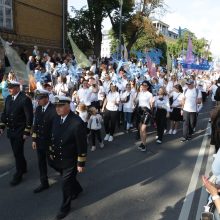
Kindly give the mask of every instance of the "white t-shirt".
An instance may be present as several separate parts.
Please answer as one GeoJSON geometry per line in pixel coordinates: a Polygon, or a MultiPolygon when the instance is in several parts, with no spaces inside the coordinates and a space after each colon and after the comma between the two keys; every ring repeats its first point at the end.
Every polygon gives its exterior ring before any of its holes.
{"type": "Polygon", "coordinates": [[[105,91],[103,86],[99,86],[98,96],[98,100],[99,100],[103,101],[105,97],[105,91]]]}
{"type": "Polygon", "coordinates": [[[66,83],[58,83],[55,87],[55,91],[57,95],[64,96],[66,96],[66,93],[63,92],[68,92],[68,87],[66,83]]]}
{"type": "Polygon", "coordinates": [[[173,87],[179,82],[175,81],[175,82],[171,80],[172,81],[169,81],[166,87],[166,90],[169,95],[172,91],[173,89],[173,87]]]}
{"type": "Polygon", "coordinates": [[[104,81],[103,83],[103,87],[105,91],[106,94],[109,92],[110,88],[111,81],[110,80],[108,81],[104,81]]]}
{"type": "Polygon", "coordinates": [[[124,91],[126,92],[123,92],[121,96],[121,100],[126,100],[126,99],[130,94],[130,97],[128,101],[129,102],[123,103],[123,112],[133,112],[134,108],[134,103],[136,95],[135,93],[132,93],[132,91],[128,92],[129,91],[124,91]]]}
{"type": "Polygon", "coordinates": [[[92,91],[90,90],[92,89],[86,88],[88,89],[81,88],[78,90],[78,94],[77,92],[80,102],[81,103],[85,104],[87,106],[91,105],[91,99],[90,99],[92,91]]]}
{"type": "Polygon", "coordinates": [[[199,89],[197,93],[197,91],[194,87],[193,89],[187,89],[184,93],[183,97],[185,98],[185,102],[184,105],[183,110],[189,112],[197,112],[197,103],[196,103],[198,98],[202,98],[201,90],[200,92],[199,89]],[[198,92],[198,96],[197,94],[198,92]]]}
{"type": "Polygon", "coordinates": [[[155,106],[156,108],[160,108],[164,109],[168,111],[170,110],[169,100],[167,96],[164,96],[162,97],[157,96],[153,99],[155,99],[155,106]]]}
{"type": "Polygon", "coordinates": [[[144,92],[143,91],[139,92],[139,93],[137,97],[137,100],[139,104],[139,107],[148,107],[146,108],[151,109],[151,105],[150,104],[153,98],[152,92],[151,94],[149,91],[144,92]]]}
{"type": "Polygon", "coordinates": [[[160,83],[160,86],[164,86],[164,78],[159,77],[158,80],[159,85],[160,83]]]}
{"type": "Polygon", "coordinates": [[[173,103],[171,107],[176,107],[181,108],[181,103],[183,98],[183,94],[182,93],[178,93],[174,91],[171,93],[171,95],[173,98],[173,103]]]}
{"type": "Polygon", "coordinates": [[[91,102],[95,102],[98,101],[98,91],[95,90],[97,89],[89,88],[93,91],[91,93],[90,100],[91,102]]]}
{"type": "Polygon", "coordinates": [[[118,104],[120,100],[120,96],[118,92],[109,92],[106,97],[107,100],[106,109],[110,111],[117,111],[118,109],[118,107],[117,102],[118,104]]]}

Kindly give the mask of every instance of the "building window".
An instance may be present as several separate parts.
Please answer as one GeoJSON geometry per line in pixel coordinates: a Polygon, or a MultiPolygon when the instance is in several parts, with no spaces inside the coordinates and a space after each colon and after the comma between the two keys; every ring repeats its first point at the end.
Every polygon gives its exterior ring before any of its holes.
{"type": "Polygon", "coordinates": [[[12,0],[0,0],[0,28],[11,30],[13,29],[13,15],[12,4],[12,0]]]}

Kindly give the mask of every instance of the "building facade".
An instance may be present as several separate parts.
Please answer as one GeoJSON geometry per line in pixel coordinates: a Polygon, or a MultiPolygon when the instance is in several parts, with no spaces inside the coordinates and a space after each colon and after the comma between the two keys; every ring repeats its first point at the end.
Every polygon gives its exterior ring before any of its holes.
{"type": "Polygon", "coordinates": [[[33,48],[34,45],[36,45],[40,48],[47,49],[52,49],[61,51],[66,45],[66,30],[67,8],[67,0],[0,0],[0,34],[3,39],[10,42],[14,41],[13,42],[16,47],[24,49],[33,48]]]}
{"type": "Polygon", "coordinates": [[[174,40],[178,39],[178,30],[177,32],[174,30],[169,30],[169,25],[163,22],[162,21],[155,18],[151,18],[152,23],[156,29],[158,33],[162,34],[165,38],[165,39],[170,40],[174,40]]]}

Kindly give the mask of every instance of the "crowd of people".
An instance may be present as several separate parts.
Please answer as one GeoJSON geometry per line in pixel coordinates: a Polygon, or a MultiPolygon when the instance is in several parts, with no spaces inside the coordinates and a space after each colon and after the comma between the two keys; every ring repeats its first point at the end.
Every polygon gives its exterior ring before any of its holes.
{"type": "MultiPolygon", "coordinates": [[[[98,61],[90,56],[91,66],[86,68],[78,67],[73,54],[62,54],[57,53],[49,54],[49,52],[41,53],[35,45],[32,55],[28,57],[22,56],[34,78],[29,87],[22,86],[14,71],[4,75],[1,85],[3,98],[6,103],[1,117],[0,134],[6,126],[16,163],[16,172],[10,185],[14,186],[20,183],[23,175],[27,170],[23,147],[25,138],[32,132],[32,147],[37,151],[41,185],[34,190],[35,194],[49,188],[47,173],[47,161],[55,169],[63,175],[63,200],[60,211],[57,216],[58,220],[65,217],[70,209],[71,200],[77,198],[78,194],[82,192],[82,188],[76,179],[76,173],[84,170],[86,158],[87,144],[93,153],[98,146],[103,149],[106,141],[113,142],[116,128],[121,126],[127,133],[132,129],[137,129],[137,139],[142,140],[138,148],[142,152],[148,151],[148,145],[147,132],[150,126],[156,128],[156,142],[161,145],[164,140],[164,134],[175,136],[179,131],[180,125],[184,126],[181,142],[189,141],[196,129],[197,117],[207,98],[210,94],[214,107],[220,100],[220,74],[216,72],[194,71],[185,71],[179,68],[171,73],[166,72],[164,68],[158,67],[155,73],[148,72],[147,65],[134,58],[120,66],[112,59],[104,58],[98,61]],[[130,66],[137,71],[133,74],[128,70],[130,66]],[[105,133],[103,137],[102,129],[105,133]],[[70,165],[74,164],[74,168],[70,165]]],[[[216,125],[216,120],[218,112],[212,118],[213,142],[214,140],[217,152],[219,147],[219,131],[216,125]]]]}

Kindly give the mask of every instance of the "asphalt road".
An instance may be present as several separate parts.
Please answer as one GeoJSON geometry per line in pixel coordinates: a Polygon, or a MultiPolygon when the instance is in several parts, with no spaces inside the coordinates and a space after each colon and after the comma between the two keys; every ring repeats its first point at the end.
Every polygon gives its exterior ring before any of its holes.
{"type": "MultiPolygon", "coordinates": [[[[195,220],[198,209],[201,191],[201,184],[200,175],[205,173],[206,165],[209,153],[209,140],[206,134],[206,130],[208,122],[208,118],[211,107],[210,103],[206,103],[204,108],[199,116],[197,130],[192,140],[186,143],[180,143],[181,133],[180,129],[176,135],[165,135],[163,144],[159,145],[155,143],[155,131],[150,129],[148,140],[149,146],[155,153],[145,152],[140,152],[136,147],[141,143],[135,140],[135,131],[131,132],[127,134],[122,131],[117,131],[115,139],[112,143],[105,143],[105,149],[98,149],[94,152],[88,151],[88,160],[85,173],[78,176],[80,181],[84,188],[84,192],[80,195],[78,199],[72,202],[72,206],[71,213],[64,219],[69,220],[175,220],[195,220]]],[[[49,173],[51,187],[47,190],[39,194],[34,194],[33,189],[38,186],[39,182],[36,152],[32,152],[30,139],[25,143],[25,153],[28,163],[28,172],[24,177],[24,181],[19,185],[15,187],[10,187],[9,183],[15,171],[13,155],[7,138],[3,135],[0,139],[0,220],[50,220],[54,219],[60,206],[62,196],[61,194],[60,175],[50,168],[49,173]]]]}

